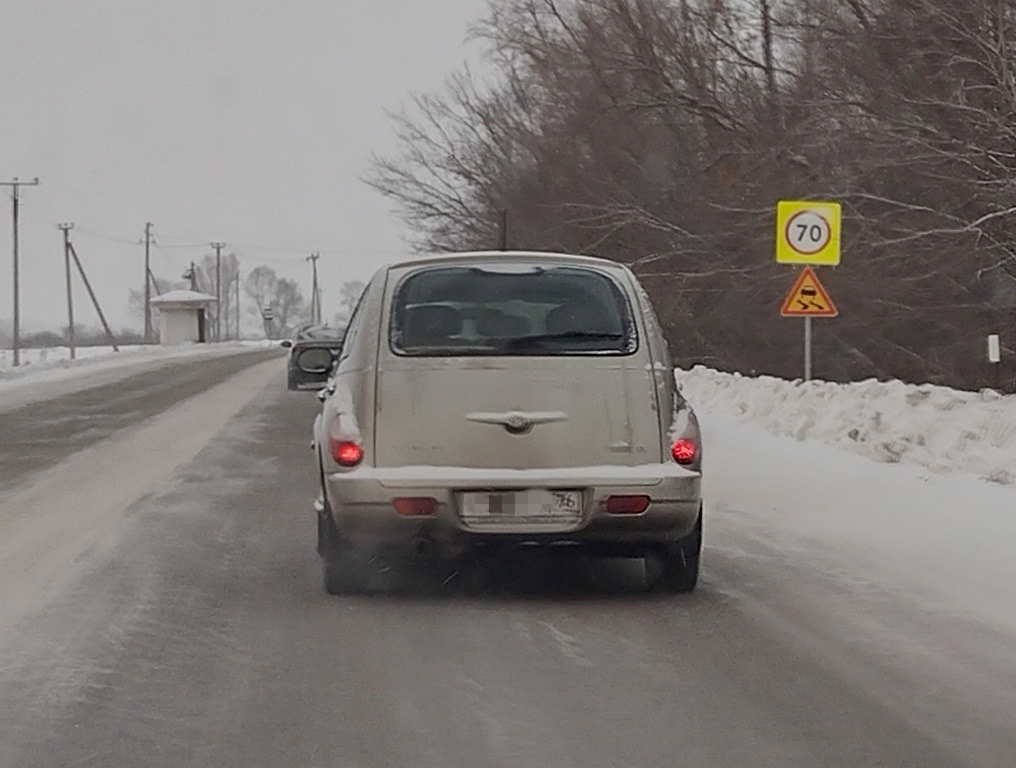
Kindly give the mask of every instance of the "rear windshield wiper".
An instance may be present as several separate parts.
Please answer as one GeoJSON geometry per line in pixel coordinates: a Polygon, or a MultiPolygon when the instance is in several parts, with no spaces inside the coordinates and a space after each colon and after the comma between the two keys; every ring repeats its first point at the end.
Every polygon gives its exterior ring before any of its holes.
{"type": "Polygon", "coordinates": [[[402,347],[401,351],[407,355],[449,355],[474,354],[497,351],[497,346],[481,345],[410,345],[412,346],[402,347]]]}
{"type": "Polygon", "coordinates": [[[530,345],[538,346],[549,341],[606,341],[619,340],[623,338],[623,334],[618,332],[598,332],[576,331],[565,331],[567,332],[539,334],[514,337],[507,341],[506,347],[510,349],[516,349],[530,345]]]}

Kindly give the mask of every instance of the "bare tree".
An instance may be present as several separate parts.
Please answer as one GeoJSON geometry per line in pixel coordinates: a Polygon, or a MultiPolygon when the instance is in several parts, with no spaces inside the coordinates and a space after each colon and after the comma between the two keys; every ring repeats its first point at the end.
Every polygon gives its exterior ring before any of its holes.
{"type": "Polygon", "coordinates": [[[361,281],[344,281],[340,287],[340,296],[339,303],[342,308],[346,318],[350,317],[361,295],[366,287],[365,283],[361,281]]]}
{"type": "Polygon", "coordinates": [[[816,337],[818,373],[834,380],[883,375],[976,387],[983,375],[978,339],[1009,326],[1016,290],[1016,0],[525,0],[498,0],[475,33],[488,44],[495,77],[483,85],[466,71],[452,78],[443,93],[417,96],[410,111],[394,117],[402,149],[392,157],[376,158],[370,183],[397,202],[427,249],[493,246],[501,210],[508,210],[512,246],[595,252],[632,265],[653,293],[679,362],[795,375],[799,326],[779,318],[777,309],[793,276],[773,263],[773,215],[778,199],[838,199],[845,205],[844,267],[823,277],[841,308],[841,318],[822,325],[816,337]]]}
{"type": "Polygon", "coordinates": [[[280,278],[271,267],[259,266],[251,271],[244,282],[244,290],[255,306],[248,308],[249,313],[262,316],[267,308],[272,311],[271,327],[277,335],[284,335],[293,331],[296,327],[309,321],[309,308],[297,281],[286,278],[280,278]]]}
{"type": "Polygon", "coordinates": [[[223,320],[222,325],[223,338],[228,338],[230,326],[228,318],[233,317],[235,312],[235,294],[232,288],[239,274],[239,260],[233,252],[221,256],[221,263],[217,271],[216,256],[207,253],[196,267],[197,281],[201,290],[213,296],[216,294],[216,282],[218,277],[221,288],[221,305],[220,315],[223,320]]]}

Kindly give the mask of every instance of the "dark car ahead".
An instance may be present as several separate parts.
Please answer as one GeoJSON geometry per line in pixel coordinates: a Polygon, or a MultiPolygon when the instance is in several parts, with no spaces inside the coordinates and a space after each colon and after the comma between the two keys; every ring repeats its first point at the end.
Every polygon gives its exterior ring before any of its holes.
{"type": "Polygon", "coordinates": [[[318,390],[323,387],[341,351],[346,329],[325,325],[309,325],[298,329],[294,339],[282,341],[282,346],[290,349],[287,370],[287,382],[289,390],[318,390]]]}

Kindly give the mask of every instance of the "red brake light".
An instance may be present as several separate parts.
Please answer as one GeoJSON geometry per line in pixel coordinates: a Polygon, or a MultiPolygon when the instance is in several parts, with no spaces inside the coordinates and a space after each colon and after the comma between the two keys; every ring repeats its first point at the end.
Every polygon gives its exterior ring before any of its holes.
{"type": "Polygon", "coordinates": [[[615,495],[607,498],[605,502],[605,506],[608,513],[613,514],[638,514],[646,510],[651,502],[650,497],[643,495],[615,495]]]}
{"type": "Polygon", "coordinates": [[[363,458],[363,448],[355,442],[347,440],[338,440],[332,439],[330,442],[331,454],[336,463],[345,467],[351,467],[355,466],[361,462],[363,458]]]}
{"type": "Polygon", "coordinates": [[[436,499],[428,497],[401,497],[393,499],[392,503],[399,515],[408,517],[423,516],[430,516],[435,514],[437,502],[436,499]]]}
{"type": "Polygon", "coordinates": [[[682,438],[675,441],[671,447],[671,453],[674,460],[681,465],[688,465],[694,462],[698,454],[698,450],[695,442],[686,438],[682,438]]]}

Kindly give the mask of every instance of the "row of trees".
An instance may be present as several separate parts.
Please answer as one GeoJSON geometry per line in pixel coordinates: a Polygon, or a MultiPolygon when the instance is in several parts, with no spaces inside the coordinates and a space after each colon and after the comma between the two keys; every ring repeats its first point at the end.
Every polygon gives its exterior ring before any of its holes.
{"type": "Polygon", "coordinates": [[[510,247],[596,252],[633,266],[654,296],[678,363],[797,376],[800,370],[800,323],[779,319],[777,310],[794,276],[773,262],[774,210],[779,199],[832,199],[844,204],[843,265],[820,275],[840,309],[840,318],[816,323],[816,375],[839,381],[875,376],[975,387],[986,383],[984,336],[1001,332],[1005,355],[1016,350],[1016,86],[1016,0],[496,0],[474,33],[488,44],[490,65],[481,77],[466,69],[451,78],[444,92],[418,96],[409,110],[394,116],[402,144],[392,156],[376,158],[368,182],[397,202],[424,250],[495,247],[502,211],[508,211],[510,247]]]}

